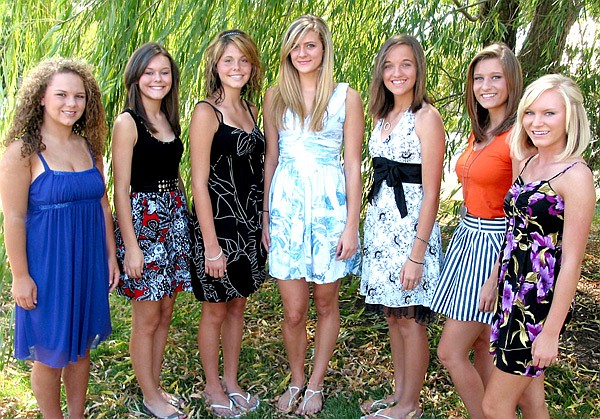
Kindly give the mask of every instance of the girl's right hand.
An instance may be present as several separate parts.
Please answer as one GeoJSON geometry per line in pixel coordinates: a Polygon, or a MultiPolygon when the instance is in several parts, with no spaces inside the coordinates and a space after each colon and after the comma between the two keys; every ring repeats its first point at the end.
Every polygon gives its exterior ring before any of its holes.
{"type": "Polygon", "coordinates": [[[490,276],[484,283],[482,286],[480,294],[479,311],[484,312],[494,312],[497,300],[498,286],[498,271],[495,266],[490,276]]]}
{"type": "Polygon", "coordinates": [[[262,227],[262,235],[261,240],[262,244],[267,252],[269,251],[270,247],[270,242],[269,221],[269,213],[267,212],[263,212],[262,227]]]}
{"type": "Polygon", "coordinates": [[[123,268],[126,274],[131,278],[141,278],[143,272],[144,262],[144,256],[142,251],[137,245],[130,248],[126,248],[125,255],[123,263],[123,268]]]}
{"type": "Polygon", "coordinates": [[[36,308],[37,302],[37,286],[31,276],[28,275],[23,277],[13,279],[11,292],[16,304],[20,307],[26,310],[30,310],[36,308]]]}

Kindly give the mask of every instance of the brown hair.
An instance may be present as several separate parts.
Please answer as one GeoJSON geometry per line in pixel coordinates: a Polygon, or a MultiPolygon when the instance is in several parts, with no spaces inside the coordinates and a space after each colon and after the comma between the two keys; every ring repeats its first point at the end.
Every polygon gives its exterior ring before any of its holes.
{"type": "Polygon", "coordinates": [[[138,82],[152,59],[158,55],[162,55],[168,58],[171,66],[172,80],[172,85],[170,90],[161,102],[161,110],[165,115],[175,135],[180,137],[181,131],[179,112],[179,89],[180,75],[178,67],[172,57],[164,47],[157,43],[153,42],[149,42],[136,49],[129,59],[126,66],[124,74],[124,80],[127,91],[126,107],[131,108],[142,120],[145,125],[153,134],[157,131],[148,119],[142,103],[138,82]]]}
{"type": "Polygon", "coordinates": [[[263,72],[260,60],[257,46],[250,36],[241,30],[235,29],[222,32],[213,39],[207,48],[204,54],[206,62],[204,74],[205,82],[205,94],[208,96],[214,96],[218,104],[222,99],[222,84],[217,71],[217,64],[228,45],[232,44],[239,49],[242,54],[246,57],[252,66],[251,74],[249,79],[242,89],[241,94],[251,101],[255,101],[261,92],[263,77],[263,72]]]}
{"type": "Polygon", "coordinates": [[[413,113],[418,111],[423,105],[423,103],[430,103],[426,90],[426,62],[424,52],[418,40],[414,37],[409,35],[404,34],[393,36],[386,41],[380,49],[376,57],[373,72],[373,76],[370,88],[369,104],[368,109],[371,114],[376,118],[383,118],[393,109],[394,103],[393,95],[385,86],[383,80],[383,74],[384,64],[391,49],[400,45],[406,45],[411,48],[415,59],[417,68],[415,84],[413,90],[413,99],[410,108],[413,113]]]}
{"type": "Polygon", "coordinates": [[[41,101],[53,76],[62,73],[72,73],[80,77],[84,86],[86,98],[85,109],[81,117],[73,126],[73,132],[86,138],[95,157],[101,156],[104,150],[104,145],[108,132],[106,123],[105,112],[102,104],[100,89],[90,69],[85,63],[71,59],[59,58],[54,58],[40,63],[29,72],[18,92],[15,114],[5,140],[6,145],[18,140],[22,140],[21,155],[25,157],[45,149],[40,132],[44,113],[41,101]]]}
{"type": "Polygon", "coordinates": [[[495,128],[489,133],[492,137],[500,134],[508,130],[513,126],[518,105],[521,95],[523,87],[523,82],[521,66],[518,60],[512,51],[504,43],[496,43],[486,47],[477,54],[472,60],[468,67],[465,94],[465,99],[467,111],[471,122],[471,126],[476,142],[486,141],[486,131],[490,123],[489,114],[488,110],[482,107],[476,99],[473,90],[475,66],[480,62],[487,59],[497,59],[501,62],[507,86],[508,96],[505,119],[495,128]]]}

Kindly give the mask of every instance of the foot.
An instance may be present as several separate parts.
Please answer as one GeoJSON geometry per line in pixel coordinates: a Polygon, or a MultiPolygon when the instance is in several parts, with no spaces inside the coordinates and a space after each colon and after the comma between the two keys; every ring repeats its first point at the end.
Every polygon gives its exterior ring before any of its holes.
{"type": "Polygon", "coordinates": [[[166,402],[175,407],[180,409],[185,407],[185,399],[181,396],[169,393],[160,387],[159,386],[158,390],[160,394],[166,402]]]}
{"type": "Polygon", "coordinates": [[[307,388],[304,394],[303,400],[302,402],[294,414],[301,415],[313,415],[321,411],[323,406],[323,394],[322,390],[314,390],[307,388]]]}
{"type": "Polygon", "coordinates": [[[365,401],[360,407],[362,412],[366,414],[372,413],[378,410],[384,409],[392,406],[397,403],[398,400],[395,397],[395,395],[391,395],[384,399],[372,400],[365,401]]]}
{"type": "Polygon", "coordinates": [[[422,411],[418,408],[411,410],[403,409],[399,406],[395,406],[393,407],[379,410],[367,416],[362,416],[361,419],[416,419],[422,417],[422,411]]]}
{"type": "Polygon", "coordinates": [[[294,408],[297,402],[300,397],[301,387],[292,385],[291,384],[288,388],[279,398],[276,406],[279,411],[283,413],[290,413],[294,408]]]}
{"type": "Polygon", "coordinates": [[[143,400],[143,404],[145,412],[150,416],[155,418],[164,419],[186,419],[187,415],[165,402],[159,405],[157,404],[152,405],[143,400]]]}
{"type": "Polygon", "coordinates": [[[241,417],[241,413],[235,405],[233,401],[223,392],[216,394],[212,395],[205,391],[204,392],[203,396],[205,401],[208,405],[211,411],[216,417],[231,418],[237,418],[241,417]]]}
{"type": "Polygon", "coordinates": [[[250,412],[254,411],[259,407],[260,401],[255,397],[248,392],[245,392],[240,389],[240,392],[232,392],[228,393],[229,398],[240,411],[245,412],[250,412]]]}

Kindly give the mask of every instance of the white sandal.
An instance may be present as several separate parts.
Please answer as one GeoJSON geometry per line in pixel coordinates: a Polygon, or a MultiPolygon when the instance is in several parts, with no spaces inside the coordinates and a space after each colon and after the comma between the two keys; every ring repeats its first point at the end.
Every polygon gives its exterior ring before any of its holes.
{"type": "Polygon", "coordinates": [[[301,415],[306,415],[305,410],[306,405],[312,398],[313,397],[318,394],[321,395],[322,399],[322,403],[321,407],[322,408],[317,411],[309,414],[311,415],[315,414],[321,411],[323,407],[324,400],[323,399],[323,390],[314,390],[307,388],[305,391],[302,404],[301,405],[301,415]]]}
{"type": "Polygon", "coordinates": [[[236,392],[232,393],[228,393],[228,396],[235,405],[239,409],[244,412],[253,412],[258,408],[260,404],[260,400],[257,398],[254,399],[256,400],[254,404],[250,404],[250,400],[252,396],[248,391],[246,396],[236,392]],[[246,402],[247,407],[240,404],[234,397],[239,397],[246,402]]]}
{"type": "Polygon", "coordinates": [[[295,405],[299,398],[299,394],[301,390],[301,388],[297,386],[290,385],[286,391],[287,393],[288,391],[290,396],[288,402],[288,403],[285,409],[279,409],[279,407],[277,407],[278,410],[283,413],[290,413],[295,405]]]}

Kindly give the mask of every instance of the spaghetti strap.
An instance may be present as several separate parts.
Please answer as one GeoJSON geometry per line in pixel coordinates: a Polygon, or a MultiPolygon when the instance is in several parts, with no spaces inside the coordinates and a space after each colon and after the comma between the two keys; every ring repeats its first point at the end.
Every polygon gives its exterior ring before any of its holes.
{"type": "Polygon", "coordinates": [[[254,115],[253,115],[251,107],[249,102],[245,99],[244,100],[244,101],[247,107],[249,113],[255,125],[257,125],[254,115]]]}
{"type": "Polygon", "coordinates": [[[42,152],[38,152],[37,154],[42,163],[44,167],[45,171],[51,171],[51,170],[45,159],[41,153],[42,152]]]}
{"type": "Polygon", "coordinates": [[[519,176],[522,176],[523,173],[526,168],[535,155],[531,155],[527,160],[525,164],[521,170],[519,174],[519,176]]]}
{"type": "Polygon", "coordinates": [[[549,182],[553,180],[563,174],[570,169],[575,165],[578,163],[580,163],[580,161],[575,161],[552,177],[549,180],[548,178],[548,182],[549,182]]]}
{"type": "Polygon", "coordinates": [[[223,116],[222,112],[209,102],[204,100],[202,100],[197,103],[205,103],[212,107],[218,120],[219,124],[222,124],[223,122],[223,116]]]}
{"type": "Polygon", "coordinates": [[[90,155],[92,162],[92,168],[94,168],[96,167],[95,158],[92,149],[91,144],[86,140],[88,147],[88,149],[90,153],[90,155]]]}

